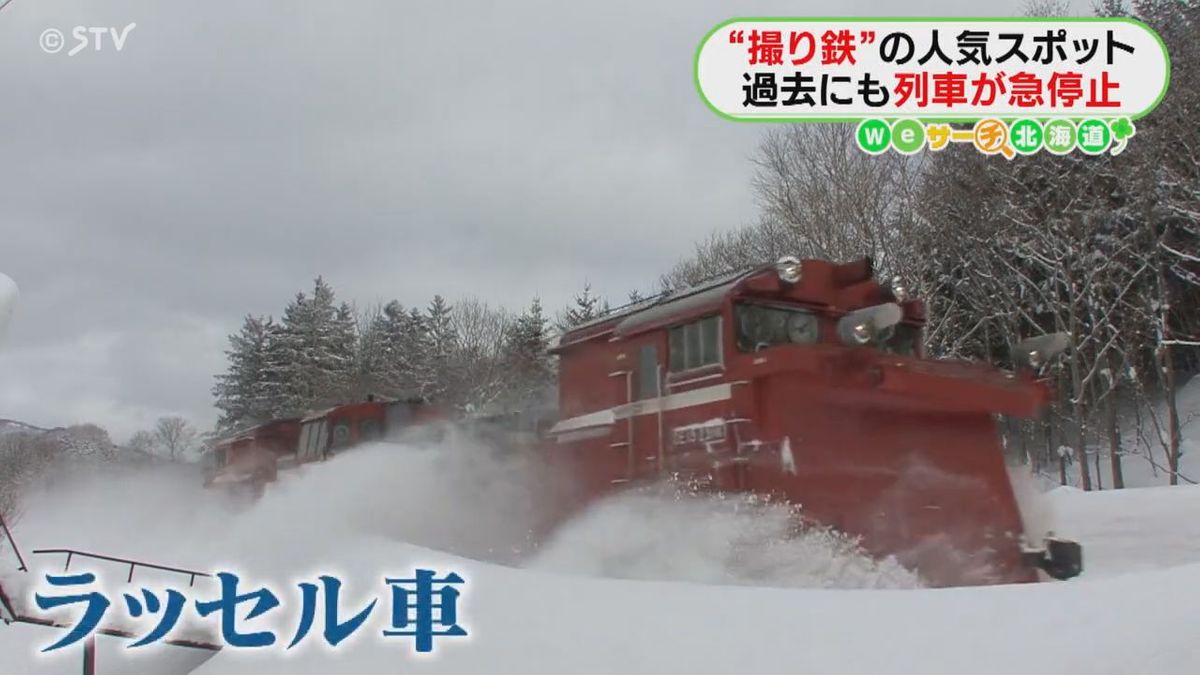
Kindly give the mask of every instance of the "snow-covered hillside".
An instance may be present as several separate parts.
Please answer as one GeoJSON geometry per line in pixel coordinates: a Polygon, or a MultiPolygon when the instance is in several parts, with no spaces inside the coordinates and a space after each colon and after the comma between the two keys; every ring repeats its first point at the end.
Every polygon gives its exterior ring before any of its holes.
{"type": "MultiPolygon", "coordinates": [[[[285,476],[259,503],[243,508],[199,487],[199,476],[187,467],[107,467],[103,473],[61,478],[29,502],[15,531],[23,548],[68,546],[190,567],[239,570],[255,580],[285,588],[299,578],[335,572],[347,582],[346,608],[384,593],[382,577],[411,571],[417,565],[458,572],[467,579],[461,609],[469,639],[443,639],[432,658],[416,658],[408,642],[363,629],[334,652],[308,643],[287,654],[280,648],[251,653],[228,650],[214,656],[177,648],[124,651],[120,640],[101,638],[100,672],[215,675],[336,672],[521,673],[807,672],[830,673],[1191,673],[1200,662],[1200,644],[1193,635],[1200,588],[1200,487],[1158,488],[1096,494],[1061,488],[1047,496],[1061,534],[1078,537],[1086,546],[1087,573],[1071,582],[988,588],[911,590],[913,579],[901,571],[856,557],[841,541],[791,537],[773,507],[647,491],[614,498],[570,524],[551,545],[531,556],[520,549],[521,534],[531,516],[529,493],[538,487],[521,465],[460,442],[436,449],[379,444],[285,476]]],[[[58,636],[51,628],[0,626],[0,650],[9,673],[78,673],[77,649],[41,658],[35,651],[58,636]]],[[[6,586],[20,583],[7,556],[0,558],[6,586]]],[[[291,636],[294,615],[280,621],[280,634],[291,636]]]]}
{"type": "Polygon", "coordinates": [[[48,431],[48,430],[29,424],[15,420],[5,419],[0,419],[0,435],[11,433],[39,433],[48,431]]]}

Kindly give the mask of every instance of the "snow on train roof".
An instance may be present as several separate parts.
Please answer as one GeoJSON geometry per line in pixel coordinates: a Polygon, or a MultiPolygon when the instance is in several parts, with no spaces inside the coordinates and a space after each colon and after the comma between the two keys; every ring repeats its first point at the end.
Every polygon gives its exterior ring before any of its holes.
{"type": "Polygon", "coordinates": [[[331,413],[341,406],[334,406],[309,412],[300,419],[300,423],[305,423],[326,417],[330,413],[331,413]]]}
{"type": "Polygon", "coordinates": [[[268,427],[280,425],[286,423],[300,422],[302,418],[296,417],[290,417],[251,425],[232,430],[223,435],[216,438],[217,443],[226,443],[254,437],[255,433],[268,427]]]}
{"type": "Polygon", "coordinates": [[[685,287],[645,301],[631,304],[572,328],[561,336],[558,346],[563,347],[609,331],[593,332],[589,330],[608,323],[614,323],[611,331],[619,335],[625,335],[678,314],[684,314],[694,309],[698,309],[718,301],[743,279],[770,266],[757,266],[737,270],[720,275],[691,286],[685,287]]]}

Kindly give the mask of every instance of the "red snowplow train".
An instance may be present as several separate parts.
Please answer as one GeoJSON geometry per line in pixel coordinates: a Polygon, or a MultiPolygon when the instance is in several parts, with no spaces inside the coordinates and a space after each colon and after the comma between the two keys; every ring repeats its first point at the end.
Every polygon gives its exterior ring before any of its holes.
{"type": "MultiPolygon", "coordinates": [[[[1078,543],[1026,532],[1002,452],[996,417],[1038,415],[1052,397],[1038,370],[1067,346],[1064,335],[1041,336],[1016,346],[1014,373],[979,363],[928,359],[924,353],[925,305],[896,280],[884,286],[875,278],[869,258],[845,264],[786,258],[614,311],[564,333],[551,351],[559,360],[557,420],[532,447],[571,488],[545,490],[553,520],[559,522],[596,500],[633,484],[672,479],[715,491],[751,492],[797,504],[807,523],[833,528],[858,539],[869,554],[895,557],[936,587],[1036,581],[1039,570],[1062,580],[1082,571],[1082,553],[1078,543]]],[[[248,485],[257,494],[279,467],[325,459],[339,449],[445,416],[422,402],[370,402],[340,406],[305,418],[271,422],[224,439],[215,447],[212,484],[248,485]]],[[[511,448],[530,447],[513,439],[511,448]]]]}
{"type": "Polygon", "coordinates": [[[797,503],[809,521],[858,537],[872,555],[893,555],[937,586],[1036,581],[1038,568],[1059,579],[1075,576],[1083,569],[1079,544],[1051,538],[1034,542],[1026,532],[1004,460],[995,416],[1034,416],[1051,398],[1047,384],[1037,379],[1037,369],[1067,345],[1061,336],[1038,338],[1015,348],[1022,367],[1007,373],[982,364],[924,358],[925,307],[897,280],[887,287],[875,280],[870,259],[844,264],[786,258],[619,311],[566,332],[554,350],[559,358],[559,420],[550,430],[548,457],[575,478],[578,503],[586,503],[629,483],[675,477],[723,491],[751,491],[797,503]]]}
{"type": "Polygon", "coordinates": [[[299,418],[276,420],[237,431],[222,438],[209,450],[205,484],[256,497],[261,494],[265,485],[275,480],[279,470],[327,459],[340,452],[362,443],[393,437],[412,429],[431,429],[448,418],[440,409],[421,400],[372,400],[336,406],[299,418]]]}

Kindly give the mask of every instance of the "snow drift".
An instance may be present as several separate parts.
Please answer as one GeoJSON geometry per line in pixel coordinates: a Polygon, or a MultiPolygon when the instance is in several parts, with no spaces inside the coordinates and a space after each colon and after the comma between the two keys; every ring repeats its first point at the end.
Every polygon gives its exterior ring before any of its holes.
{"type": "Polygon", "coordinates": [[[825,529],[798,527],[798,509],[785,504],[762,501],[750,495],[694,495],[678,486],[661,485],[611,497],[568,524],[527,564],[534,569],[615,578],[688,581],[715,584],[737,584],[813,588],[914,588],[920,586],[919,578],[892,558],[877,562],[861,552],[852,539],[825,529]]]}
{"type": "Polygon", "coordinates": [[[814,587],[915,587],[918,579],[894,561],[876,562],[861,554],[850,539],[822,530],[798,531],[793,507],[759,501],[749,496],[693,495],[671,484],[612,496],[563,526],[562,531],[539,550],[529,534],[539,519],[537,491],[554,488],[533,458],[501,453],[456,434],[437,447],[382,442],[355,449],[327,462],[283,472],[260,501],[244,504],[201,486],[199,474],[191,465],[111,466],[61,473],[35,490],[24,506],[18,536],[24,548],[63,546],[197,569],[233,568],[275,573],[301,562],[338,564],[338,545],[367,538],[401,542],[477,560],[571,574],[716,583],[814,587]]]}
{"type": "MultiPolygon", "coordinates": [[[[430,673],[519,672],[718,673],[779,670],[850,673],[909,672],[930,673],[1189,673],[1200,658],[1200,645],[1180,626],[1191,625],[1200,581],[1200,524],[1186,515],[1200,510],[1200,488],[1133,490],[1096,496],[1065,489],[1051,494],[1066,536],[1079,536],[1087,546],[1088,572],[1072,582],[985,588],[847,591],[840,588],[912,588],[918,581],[896,565],[861,558],[848,541],[828,533],[795,531],[788,507],[735,496],[696,496],[665,488],[635,491],[606,500],[568,524],[539,551],[525,537],[536,512],[532,498],[541,478],[519,459],[457,439],[439,448],[380,443],[282,475],[259,502],[240,505],[201,487],[199,473],[189,466],[116,467],[58,476],[27,501],[16,535],[23,548],[66,546],[200,569],[237,569],[251,582],[286,587],[298,578],[333,572],[347,581],[347,607],[381,592],[380,577],[420,565],[459,572],[468,579],[461,608],[469,639],[441,641],[433,659],[414,657],[410,645],[364,630],[335,651],[306,644],[286,655],[280,647],[252,653],[229,650],[206,662],[167,647],[143,655],[104,638],[101,661],[121,672],[223,674],[389,672],[408,667],[430,673]]],[[[0,627],[0,653],[21,672],[76,672],[78,651],[40,658],[35,650],[57,638],[51,629],[0,627]]],[[[286,642],[296,624],[290,614],[271,621],[286,642]]],[[[57,559],[36,561],[47,569],[62,569],[57,559]]],[[[11,561],[0,555],[7,580],[11,561]]]]}

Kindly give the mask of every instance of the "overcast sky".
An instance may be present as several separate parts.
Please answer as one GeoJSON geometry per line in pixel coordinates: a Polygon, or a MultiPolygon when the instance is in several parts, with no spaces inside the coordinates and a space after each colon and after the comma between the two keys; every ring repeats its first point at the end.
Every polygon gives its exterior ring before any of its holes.
{"type": "MultiPolygon", "coordinates": [[[[0,360],[0,416],[48,426],[90,421],[106,426],[119,442],[163,414],[183,414],[204,427],[213,423],[211,376],[223,369],[226,338],[248,313],[274,313],[321,273],[342,298],[364,303],[394,298],[423,306],[435,292],[516,307],[538,294],[550,310],[563,305],[585,280],[616,300],[635,288],[646,289],[700,237],[754,218],[749,161],[763,127],[722,121],[699,102],[690,72],[698,40],[717,22],[738,15],[822,15],[834,8],[829,2],[623,2],[226,2],[170,0],[15,0],[0,16],[0,267],[20,284],[23,296],[0,360]],[[67,55],[74,25],[124,27],[134,22],[123,49],[67,55]],[[38,37],[49,27],[67,34],[67,47],[55,55],[42,52],[38,37]]],[[[835,3],[839,15],[977,15],[981,3],[921,0],[835,3]]],[[[990,15],[1017,14],[1023,0],[1002,0],[987,7],[990,15]]]]}

